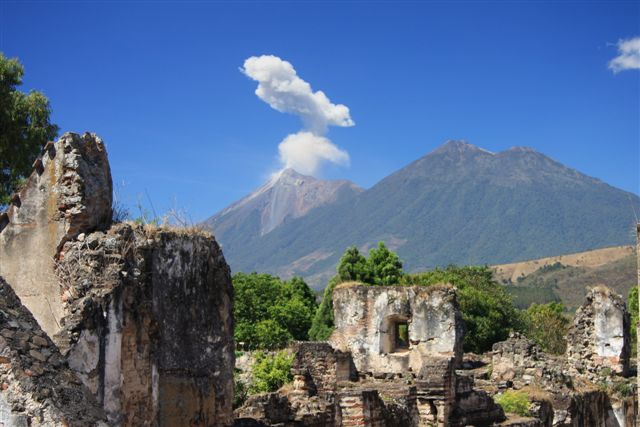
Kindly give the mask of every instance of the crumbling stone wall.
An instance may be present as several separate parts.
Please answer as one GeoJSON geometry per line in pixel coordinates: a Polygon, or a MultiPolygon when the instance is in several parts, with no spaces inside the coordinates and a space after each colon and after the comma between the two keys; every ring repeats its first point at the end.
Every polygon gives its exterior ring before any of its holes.
{"type": "Polygon", "coordinates": [[[506,341],[494,344],[492,355],[492,384],[502,391],[509,389],[521,390],[528,394],[537,418],[545,422],[541,425],[558,427],[581,426],[611,426],[622,427],[636,425],[633,421],[637,408],[637,404],[632,397],[622,397],[606,391],[604,385],[625,380],[612,372],[607,373],[602,371],[593,374],[592,380],[582,375],[572,376],[570,364],[564,356],[552,356],[544,353],[535,343],[518,333],[512,333],[506,341]]]}
{"type": "Polygon", "coordinates": [[[583,375],[592,380],[597,377],[597,373],[605,368],[625,376],[629,369],[630,341],[629,329],[630,325],[630,318],[624,299],[605,286],[598,286],[587,294],[585,302],[576,312],[574,319],[567,336],[567,358],[572,371],[579,375],[583,375]]]}
{"type": "Polygon", "coordinates": [[[103,404],[111,422],[132,426],[149,423],[167,426],[194,425],[210,426],[232,424],[232,412],[234,349],[232,334],[232,289],[229,269],[218,246],[210,236],[196,231],[184,232],[121,224],[103,232],[95,232],[65,244],[59,266],[59,273],[65,299],[65,311],[73,314],[64,319],[63,329],[56,337],[70,364],[103,404]]]}
{"type": "Polygon", "coordinates": [[[47,336],[30,313],[22,304],[9,285],[0,276],[0,425],[5,426],[31,427],[44,426],[107,426],[104,413],[91,394],[77,379],[54,344],[47,336]]]}
{"type": "Polygon", "coordinates": [[[308,392],[312,395],[336,390],[340,382],[357,380],[357,373],[350,353],[334,350],[327,342],[299,342],[294,344],[292,348],[294,356],[292,371],[294,378],[299,377],[297,381],[302,381],[308,392]]]}
{"type": "Polygon", "coordinates": [[[87,133],[82,135],[66,133],[56,142],[49,142],[34,164],[34,170],[20,192],[14,195],[7,211],[0,215],[0,273],[13,288],[24,304],[33,314],[43,329],[51,336],[60,330],[60,320],[64,315],[61,298],[54,272],[57,253],[64,243],[81,233],[106,228],[111,221],[112,183],[106,150],[103,143],[96,135],[87,133]]]}
{"type": "Polygon", "coordinates": [[[301,342],[293,344],[294,361],[291,371],[294,377],[293,383],[282,387],[278,392],[252,396],[236,412],[236,426],[267,425],[298,426],[375,426],[398,427],[488,425],[504,420],[504,413],[486,392],[473,389],[473,379],[459,377],[455,371],[461,351],[462,329],[460,316],[455,300],[455,290],[450,286],[436,286],[429,288],[374,287],[358,285],[337,287],[334,296],[336,330],[329,343],[301,342]],[[388,362],[387,355],[373,352],[371,346],[384,350],[384,331],[389,328],[388,319],[400,319],[408,325],[409,346],[397,356],[408,359],[406,363],[388,362]]]}
{"type": "Polygon", "coordinates": [[[333,295],[334,316],[336,328],[329,341],[334,348],[351,352],[358,372],[382,375],[412,372],[419,372],[426,357],[453,357],[457,362],[462,358],[463,322],[457,305],[455,289],[449,285],[437,285],[426,287],[397,287],[368,286],[356,284],[344,284],[335,288],[333,295]],[[395,333],[394,329],[398,323],[406,323],[408,330],[408,348],[394,349],[395,333]]]}
{"type": "Polygon", "coordinates": [[[194,230],[170,230],[124,224],[112,225],[112,189],[110,172],[104,144],[95,134],[65,134],[56,142],[47,144],[24,188],[14,197],[8,211],[0,216],[0,271],[57,346],[77,377],[92,393],[104,409],[109,422],[114,425],[203,426],[224,426],[232,424],[233,374],[234,359],[232,305],[232,288],[229,269],[217,244],[211,235],[194,230]]]}
{"type": "Polygon", "coordinates": [[[507,340],[494,344],[492,354],[492,374],[491,379],[498,384],[502,385],[508,383],[520,388],[533,384],[553,388],[559,391],[574,387],[572,380],[567,371],[568,367],[563,357],[554,357],[543,352],[535,343],[519,333],[512,332],[507,340]]]}

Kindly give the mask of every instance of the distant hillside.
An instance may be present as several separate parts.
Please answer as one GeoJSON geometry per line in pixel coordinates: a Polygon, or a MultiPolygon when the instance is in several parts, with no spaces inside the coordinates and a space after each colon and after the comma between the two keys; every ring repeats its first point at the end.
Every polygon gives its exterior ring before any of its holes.
{"type": "Polygon", "coordinates": [[[562,301],[569,310],[574,310],[582,304],[588,289],[600,284],[605,284],[626,298],[630,288],[637,283],[637,258],[634,246],[621,246],[556,257],[546,258],[504,265],[493,266],[497,280],[508,286],[510,292],[514,297],[514,301],[520,308],[526,308],[532,303],[544,303],[552,301],[562,301]]]}
{"type": "MultiPolygon", "coordinates": [[[[213,225],[214,232],[223,245],[226,257],[234,271],[263,271],[287,277],[295,274],[304,276],[315,288],[322,288],[334,272],[339,257],[348,246],[355,245],[365,251],[378,241],[384,240],[404,260],[406,271],[419,271],[449,264],[498,264],[633,243],[634,209],[640,212],[640,198],[569,168],[530,148],[516,147],[497,153],[492,153],[464,142],[451,141],[387,177],[368,190],[321,205],[296,218],[287,219],[266,234],[261,234],[258,226],[228,228],[221,233],[219,226],[213,225]]],[[[242,215],[254,215],[256,224],[261,216],[260,210],[242,215]]]]}

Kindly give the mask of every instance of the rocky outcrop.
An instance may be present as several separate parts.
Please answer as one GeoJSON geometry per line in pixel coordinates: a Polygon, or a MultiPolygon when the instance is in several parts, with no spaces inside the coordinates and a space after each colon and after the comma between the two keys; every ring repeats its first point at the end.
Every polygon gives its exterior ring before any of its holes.
{"type": "Polygon", "coordinates": [[[78,380],[54,344],[41,329],[32,315],[22,304],[9,285],[0,276],[0,425],[21,427],[32,426],[106,426],[106,419],[101,407],[96,402],[89,390],[78,380]]]}
{"type": "Polygon", "coordinates": [[[577,310],[567,337],[567,357],[571,370],[578,375],[584,376],[591,380],[596,379],[599,371],[608,370],[621,375],[626,375],[629,368],[630,346],[630,317],[623,298],[604,286],[598,286],[589,292],[583,305],[577,310]]]}
{"type": "Polygon", "coordinates": [[[59,331],[61,319],[64,315],[61,297],[55,277],[55,264],[58,252],[64,243],[81,233],[106,228],[111,223],[112,181],[105,146],[95,134],[86,133],[82,135],[66,133],[57,141],[47,143],[41,155],[34,163],[34,170],[20,192],[14,195],[7,212],[0,214],[0,273],[13,288],[24,304],[32,313],[44,330],[51,336],[59,331]]]}

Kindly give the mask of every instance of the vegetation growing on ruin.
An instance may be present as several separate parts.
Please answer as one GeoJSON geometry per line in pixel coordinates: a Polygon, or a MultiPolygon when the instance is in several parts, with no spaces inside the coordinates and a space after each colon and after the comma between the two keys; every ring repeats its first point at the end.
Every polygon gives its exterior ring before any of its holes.
{"type": "Polygon", "coordinates": [[[337,275],[332,278],[325,289],[322,301],[313,319],[309,335],[312,340],[326,340],[331,335],[334,326],[333,307],[332,297],[335,286],[340,283],[350,281],[356,281],[371,285],[393,285],[398,283],[403,274],[402,263],[396,254],[388,249],[383,242],[379,242],[378,246],[369,252],[368,258],[364,257],[355,246],[347,248],[340,260],[337,269],[337,275]]]}
{"type": "Polygon", "coordinates": [[[530,406],[528,394],[522,391],[507,390],[503,393],[494,397],[495,402],[501,406],[505,412],[522,416],[530,416],[530,406]]]}
{"type": "MultiPolygon", "coordinates": [[[[521,332],[534,341],[545,351],[554,354],[562,354],[566,349],[566,335],[570,322],[570,316],[562,302],[556,301],[541,304],[533,303],[521,311],[514,303],[508,289],[514,286],[505,287],[495,280],[492,270],[486,266],[474,266],[437,268],[431,271],[412,274],[403,274],[398,257],[381,244],[371,252],[377,255],[366,258],[354,247],[348,248],[343,255],[337,268],[337,275],[331,279],[325,290],[323,299],[313,319],[309,337],[314,340],[326,340],[332,333],[334,325],[332,297],[334,288],[342,282],[355,281],[370,285],[381,284],[393,284],[407,286],[429,286],[440,283],[450,283],[458,288],[458,300],[465,325],[464,352],[482,353],[491,350],[493,344],[506,339],[511,331],[521,332]],[[373,269],[371,265],[378,265],[374,260],[382,260],[383,268],[373,269]],[[382,275],[382,279],[374,272],[393,271],[393,274],[382,275]]],[[[632,290],[629,299],[629,309],[634,315],[632,322],[637,322],[638,303],[637,290],[632,290]]],[[[545,269],[546,274],[570,270],[562,265],[552,265],[545,269]]],[[[635,351],[635,329],[633,341],[635,351]]]]}
{"type": "Polygon", "coordinates": [[[301,278],[294,278],[289,281],[282,281],[277,277],[266,274],[250,274],[238,273],[233,276],[234,295],[235,341],[245,349],[270,349],[284,347],[290,340],[307,340],[312,320],[317,308],[315,294],[301,278]]]}
{"type": "Polygon", "coordinates": [[[255,354],[256,361],[253,367],[253,376],[254,382],[250,388],[250,394],[254,394],[264,392],[272,392],[277,390],[284,385],[292,381],[293,377],[291,373],[291,369],[293,361],[293,355],[289,354],[285,349],[274,354],[259,352],[255,354]]]}
{"type": "Polygon", "coordinates": [[[51,109],[48,99],[41,93],[37,91],[30,91],[27,95],[16,88],[22,84],[24,68],[16,58],[9,59],[0,52],[0,203],[0,207],[9,203],[10,196],[30,173],[35,159],[45,143],[57,135],[58,127],[50,122],[51,109]]]}

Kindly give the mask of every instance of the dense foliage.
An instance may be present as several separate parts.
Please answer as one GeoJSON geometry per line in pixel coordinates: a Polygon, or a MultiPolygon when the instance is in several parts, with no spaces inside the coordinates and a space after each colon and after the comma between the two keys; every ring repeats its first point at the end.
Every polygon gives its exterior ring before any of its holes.
{"type": "Polygon", "coordinates": [[[555,354],[563,354],[566,349],[566,334],[570,323],[569,319],[565,313],[565,308],[562,303],[553,302],[546,304],[532,304],[523,314],[523,326],[525,335],[536,342],[544,351],[555,354]]]}
{"type": "Polygon", "coordinates": [[[8,204],[10,196],[17,188],[20,182],[31,172],[32,164],[44,143],[54,138],[59,128],[50,122],[50,115],[51,111],[48,99],[40,92],[32,91],[28,94],[18,91],[17,87],[22,84],[24,69],[17,59],[8,59],[0,52],[0,206],[8,204]]]}
{"type": "Polygon", "coordinates": [[[530,405],[528,396],[525,392],[521,391],[508,390],[503,393],[494,397],[495,402],[501,406],[506,413],[516,414],[522,416],[530,416],[530,405]]]}
{"type": "Polygon", "coordinates": [[[464,350],[469,352],[480,353],[490,350],[493,344],[506,339],[511,330],[521,330],[520,314],[513,304],[510,296],[503,286],[494,281],[492,272],[490,268],[473,266],[465,267],[449,266],[449,267],[421,273],[402,276],[401,285],[419,285],[426,286],[438,283],[449,283],[455,285],[458,289],[458,300],[460,308],[466,327],[464,342],[464,350]]]}
{"type": "Polygon", "coordinates": [[[307,340],[309,329],[317,307],[314,293],[301,278],[295,278],[289,281],[282,281],[278,278],[267,274],[250,274],[238,273],[233,276],[234,296],[235,340],[246,349],[262,348],[266,349],[283,347],[291,340],[307,340]]]}
{"type": "Polygon", "coordinates": [[[277,390],[284,385],[292,381],[291,367],[293,362],[293,356],[284,350],[274,354],[270,354],[258,351],[255,355],[256,360],[253,366],[253,378],[254,382],[251,386],[249,392],[253,394],[264,392],[272,392],[277,390]]]}
{"type": "Polygon", "coordinates": [[[357,281],[368,284],[375,285],[392,285],[397,284],[402,274],[402,263],[396,254],[388,249],[383,242],[379,242],[377,247],[370,250],[368,258],[364,257],[355,246],[349,247],[340,259],[337,269],[338,276],[341,282],[352,281],[357,281]]]}
{"type": "Polygon", "coordinates": [[[349,281],[355,281],[372,285],[390,285],[397,284],[402,276],[402,264],[397,255],[388,249],[383,242],[379,242],[378,246],[370,250],[367,259],[362,255],[356,247],[352,246],[347,249],[341,258],[337,268],[337,275],[331,279],[325,289],[323,299],[314,317],[309,333],[309,337],[314,340],[325,340],[332,334],[334,323],[332,298],[333,290],[337,284],[349,281]]]}

